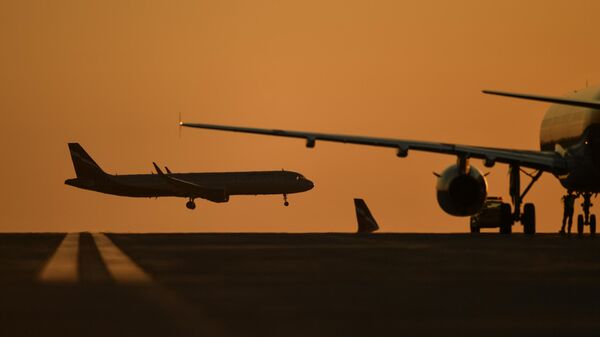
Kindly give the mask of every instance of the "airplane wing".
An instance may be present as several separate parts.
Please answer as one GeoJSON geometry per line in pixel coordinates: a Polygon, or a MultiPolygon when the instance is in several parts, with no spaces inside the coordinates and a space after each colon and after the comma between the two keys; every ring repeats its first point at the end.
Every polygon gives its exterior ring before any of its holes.
{"type": "Polygon", "coordinates": [[[229,197],[224,189],[211,188],[196,184],[192,182],[181,179],[176,178],[170,175],[164,174],[157,164],[153,162],[153,164],[159,176],[162,177],[175,187],[178,191],[187,196],[199,197],[210,201],[217,202],[224,202],[228,201],[229,197]]]}
{"type": "Polygon", "coordinates": [[[596,101],[584,100],[565,97],[553,97],[537,95],[525,94],[490,90],[483,90],[482,92],[486,94],[502,96],[530,100],[539,101],[551,103],[565,105],[581,107],[595,109],[600,109],[600,102],[596,101]]]}
{"type": "Polygon", "coordinates": [[[431,152],[476,158],[485,160],[486,166],[490,166],[497,162],[509,164],[514,164],[524,167],[555,173],[561,173],[567,170],[567,164],[565,158],[553,151],[533,151],[473,146],[387,138],[309,132],[229,126],[198,123],[188,123],[180,122],[180,126],[207,129],[237,132],[268,135],[306,139],[306,146],[310,148],[314,147],[317,140],[395,148],[399,157],[404,157],[408,155],[409,150],[431,152]]]}

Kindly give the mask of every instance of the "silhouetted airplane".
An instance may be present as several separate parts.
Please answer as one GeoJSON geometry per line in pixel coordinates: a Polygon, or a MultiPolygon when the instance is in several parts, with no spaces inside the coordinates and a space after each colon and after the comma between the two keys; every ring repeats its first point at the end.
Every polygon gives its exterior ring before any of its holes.
{"type": "Polygon", "coordinates": [[[167,173],[163,173],[156,163],[153,163],[158,174],[112,175],[105,173],[78,143],[68,143],[77,178],[65,180],[65,184],[84,189],[115,195],[133,197],[162,197],[171,196],[189,198],[185,206],[189,209],[196,209],[194,199],[200,198],[216,202],[228,202],[230,195],[245,195],[282,194],[284,198],[284,205],[288,207],[287,194],[307,191],[313,188],[313,183],[301,174],[289,171],[232,172],[208,173],[173,173],[165,167],[167,173]]]}
{"type": "Polygon", "coordinates": [[[540,135],[541,151],[493,148],[408,140],[346,135],[266,129],[180,122],[179,126],[300,138],[306,139],[306,147],[313,148],[317,140],[396,148],[398,157],[406,157],[410,150],[448,154],[457,156],[457,163],[450,166],[437,176],[437,199],[441,208],[449,214],[457,216],[468,216],[477,213],[483,206],[487,196],[487,182],[483,174],[469,163],[470,158],[482,159],[485,167],[492,167],[497,162],[509,165],[510,180],[509,189],[512,205],[506,203],[501,229],[502,233],[511,233],[514,221],[521,221],[525,233],[534,234],[536,229],[534,204],[526,203],[521,214],[521,204],[526,194],[545,171],[554,175],[566,189],[578,192],[584,197],[583,210],[586,217],[578,216],[578,232],[582,234],[584,225],[590,225],[590,233],[595,233],[596,217],[589,214],[591,205],[590,200],[592,195],[600,192],[600,87],[576,91],[564,98],[492,91],[483,91],[484,93],[554,103],[547,112],[542,122],[540,135]],[[535,169],[534,173],[525,172],[532,180],[521,193],[521,176],[522,168],[535,169]]]}
{"type": "Polygon", "coordinates": [[[360,234],[367,233],[371,233],[377,231],[379,227],[376,221],[370,211],[364,200],[359,198],[355,198],[354,201],[355,208],[357,220],[357,233],[360,234]]]}

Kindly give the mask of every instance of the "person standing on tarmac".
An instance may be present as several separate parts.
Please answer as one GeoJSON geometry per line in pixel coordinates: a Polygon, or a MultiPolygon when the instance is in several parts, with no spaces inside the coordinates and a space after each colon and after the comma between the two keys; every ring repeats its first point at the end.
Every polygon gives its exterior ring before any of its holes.
{"type": "Polygon", "coordinates": [[[590,208],[594,205],[591,202],[591,197],[589,198],[584,198],[584,200],[582,204],[581,205],[583,209],[584,213],[584,220],[586,224],[589,224],[590,218],[589,212],[590,208]]]}
{"type": "Polygon", "coordinates": [[[562,222],[562,226],[559,232],[561,234],[565,234],[565,226],[568,220],[568,233],[571,234],[572,223],[573,221],[574,208],[575,200],[580,196],[574,194],[573,191],[569,190],[567,195],[563,195],[562,199],[564,210],[562,222]]]}

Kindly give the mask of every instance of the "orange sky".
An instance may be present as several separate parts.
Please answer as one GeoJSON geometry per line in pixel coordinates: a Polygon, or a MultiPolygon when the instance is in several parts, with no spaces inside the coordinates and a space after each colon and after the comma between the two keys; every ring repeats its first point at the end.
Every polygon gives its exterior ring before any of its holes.
{"type": "MultiPolygon", "coordinates": [[[[237,1],[24,1],[0,2],[0,135],[2,190],[0,197],[0,231],[355,231],[352,197],[364,197],[384,231],[466,232],[469,219],[449,217],[436,205],[434,171],[439,172],[456,160],[449,156],[412,152],[407,159],[397,159],[393,150],[319,142],[314,150],[304,149],[304,141],[186,129],[178,138],[178,111],[189,121],[393,137],[523,149],[538,149],[539,123],[549,105],[481,95],[484,88],[557,95],[600,81],[597,1],[237,1]],[[233,197],[227,205],[200,201],[195,212],[185,209],[185,199],[131,199],[78,190],[62,183],[74,175],[66,142],[79,141],[105,170],[112,173],[150,173],[152,160],[178,171],[268,170],[284,168],[301,172],[314,181],[317,188],[307,193],[290,196],[291,207],[283,208],[281,196],[233,197]]],[[[546,174],[531,192],[528,201],[537,203],[539,232],[559,230],[562,188],[554,178],[546,174]]],[[[490,194],[507,197],[507,167],[497,164],[489,178],[490,194]]]]}

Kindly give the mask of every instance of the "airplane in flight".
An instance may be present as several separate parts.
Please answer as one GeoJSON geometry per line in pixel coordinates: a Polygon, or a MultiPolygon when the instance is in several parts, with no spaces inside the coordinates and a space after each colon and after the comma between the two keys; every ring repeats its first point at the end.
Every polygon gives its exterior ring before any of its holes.
{"type": "Polygon", "coordinates": [[[313,188],[314,184],[300,173],[289,171],[228,172],[208,173],[173,173],[165,166],[166,173],[161,170],[156,163],[152,163],[158,174],[111,175],[104,172],[100,167],[86,152],[79,143],[68,143],[69,149],[77,178],[65,180],[65,184],[79,188],[114,195],[132,197],[146,197],[150,198],[167,196],[189,198],[186,207],[192,210],[196,208],[195,199],[199,198],[219,203],[228,202],[231,195],[254,195],[283,194],[285,207],[289,205],[287,198],[288,194],[304,192],[313,188]]]}
{"type": "Polygon", "coordinates": [[[497,163],[507,164],[509,169],[509,192],[512,204],[504,203],[500,213],[500,232],[508,234],[512,232],[513,223],[520,221],[526,234],[536,233],[535,208],[532,203],[527,203],[522,207],[524,197],[544,172],[548,172],[557,178],[565,189],[573,191],[583,196],[583,215],[578,215],[577,230],[579,234],[583,233],[584,226],[589,226],[590,234],[596,234],[596,218],[594,214],[590,215],[591,197],[600,192],[600,87],[591,87],[575,91],[564,97],[554,97],[486,90],[482,93],[553,103],[543,118],[540,133],[540,150],[523,150],[462,145],[421,141],[362,136],[255,128],[197,123],[185,123],[180,121],[180,126],[187,127],[288,137],[305,139],[307,148],[314,148],[316,140],[395,148],[399,157],[407,157],[410,151],[424,151],[456,156],[456,163],[446,168],[441,174],[437,174],[436,194],[439,205],[448,214],[456,216],[471,216],[480,211],[485,203],[487,196],[487,182],[484,174],[470,163],[470,159],[481,159],[485,167],[492,167],[497,163]],[[525,188],[521,191],[521,172],[531,179],[525,188]],[[534,171],[528,173],[525,168],[534,171]]]}

